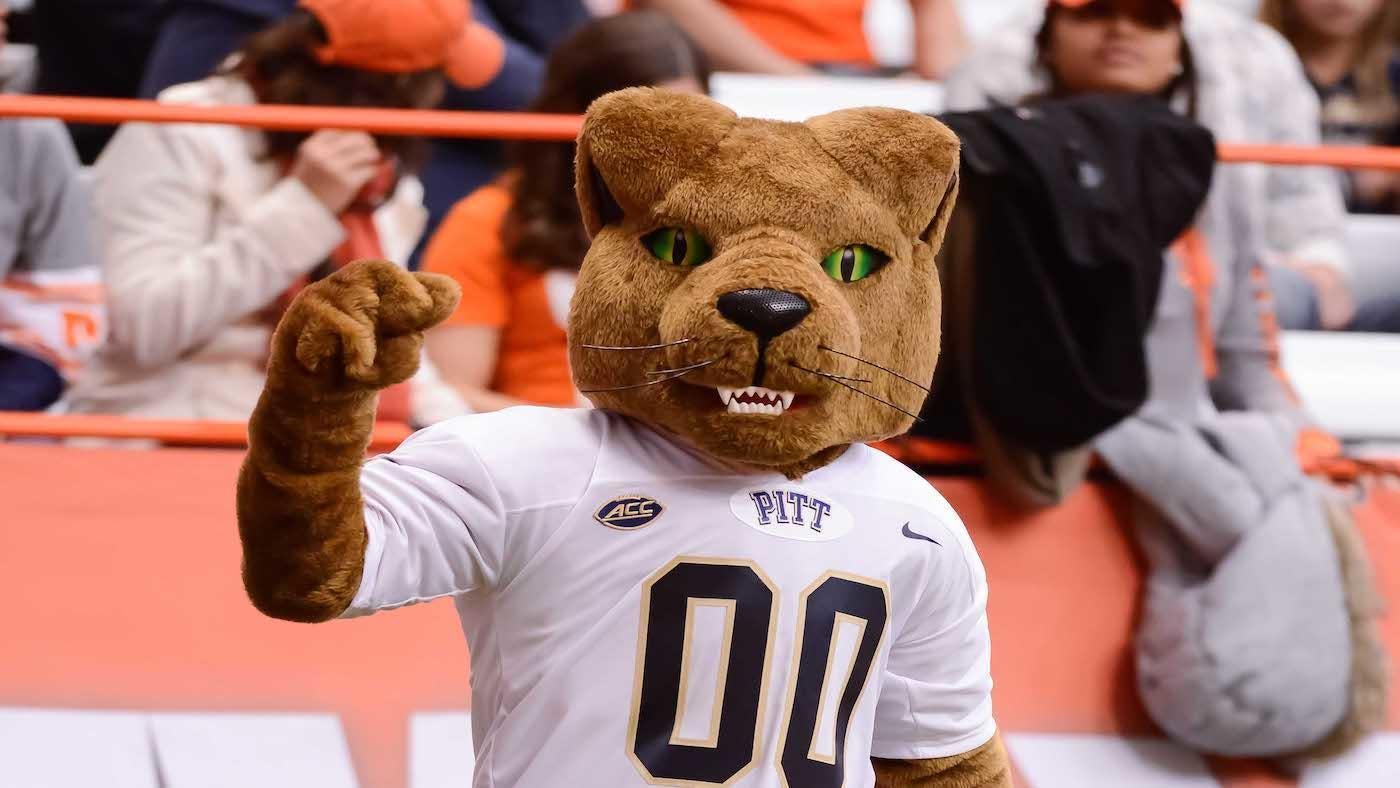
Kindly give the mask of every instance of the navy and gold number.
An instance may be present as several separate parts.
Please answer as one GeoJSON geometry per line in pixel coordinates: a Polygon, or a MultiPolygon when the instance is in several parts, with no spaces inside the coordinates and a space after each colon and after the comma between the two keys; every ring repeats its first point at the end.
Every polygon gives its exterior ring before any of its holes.
{"type": "MultiPolygon", "coordinates": [[[[634,762],[650,783],[666,785],[724,785],[755,766],[760,755],[758,734],[773,641],[777,604],[774,587],[753,562],[715,559],[677,559],[644,586],[637,677],[634,692],[629,746],[634,762]],[[693,609],[696,605],[726,608],[725,642],[719,652],[728,656],[720,666],[723,690],[711,712],[712,728],[707,738],[691,740],[679,737],[693,609]]],[[[851,718],[874,666],[887,624],[889,605],[887,587],[880,582],[832,572],[822,576],[799,597],[798,640],[785,700],[777,760],[789,786],[808,788],[840,788],[845,778],[844,747],[851,718]],[[848,624],[857,631],[848,670],[832,670],[841,625],[848,624]],[[833,719],[834,742],[814,743],[821,718],[833,719]],[[834,710],[822,708],[829,681],[841,681],[834,710]]]]}
{"type": "Polygon", "coordinates": [[[631,752],[652,780],[724,784],[756,762],[755,734],[768,664],[767,651],[776,610],[773,588],[752,564],[679,562],[652,583],[644,596],[644,644],[639,687],[634,688],[634,721],[631,752]],[[728,662],[721,666],[725,679],[719,704],[718,723],[708,742],[676,743],[687,638],[691,637],[688,610],[694,598],[733,601],[730,625],[726,627],[729,641],[720,653],[728,652],[728,662]]]}
{"type": "Polygon", "coordinates": [[[839,575],[826,577],[804,595],[801,614],[801,637],[789,701],[788,719],[779,757],[780,763],[789,785],[807,788],[841,788],[845,774],[844,751],[849,722],[878,652],[886,623],[888,604],[884,588],[839,575]],[[814,743],[819,720],[822,715],[821,700],[827,694],[823,683],[834,674],[829,663],[833,657],[838,625],[847,621],[856,626],[860,634],[848,680],[839,697],[834,726],[834,748],[820,753],[814,743]]]}

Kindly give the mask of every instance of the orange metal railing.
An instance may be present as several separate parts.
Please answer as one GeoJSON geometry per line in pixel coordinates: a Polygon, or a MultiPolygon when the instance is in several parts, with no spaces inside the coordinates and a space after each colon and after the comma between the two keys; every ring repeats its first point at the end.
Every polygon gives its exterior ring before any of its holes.
{"type": "Polygon", "coordinates": [[[0,117],[51,117],[73,122],[117,124],[129,121],[177,123],[205,123],[244,126],[279,131],[333,129],[361,130],[378,134],[500,139],[573,140],[581,126],[582,116],[495,112],[465,112],[279,105],[225,106],[191,106],[139,100],[45,96],[5,95],[0,96],[0,117]]]}
{"type": "MultiPolygon", "coordinates": [[[[189,106],[139,100],[44,96],[0,95],[0,117],[51,117],[76,122],[116,124],[129,121],[225,124],[284,131],[332,128],[361,130],[379,134],[469,138],[567,141],[574,138],[582,124],[582,116],[499,112],[469,112],[275,105],[235,106],[189,106]]],[[[169,445],[246,446],[246,424],[231,422],[144,420],[105,416],[59,416],[43,414],[0,412],[0,437],[147,439],[169,445]]],[[[1219,143],[1219,157],[1222,162],[1366,169],[1400,170],[1400,148],[1370,147],[1318,147],[1219,143]]],[[[932,463],[969,463],[977,459],[966,447],[931,444],[921,446],[918,459],[932,463]]],[[[381,424],[375,431],[371,450],[390,449],[410,433],[408,426],[400,424],[381,424]]]]}
{"type": "MultiPolygon", "coordinates": [[[[129,121],[234,124],[271,130],[357,129],[379,134],[498,139],[567,140],[575,137],[582,121],[581,116],[499,112],[459,112],[435,110],[405,110],[269,105],[213,107],[164,104],[139,100],[9,95],[0,97],[0,117],[53,117],[75,122],[118,123],[129,121]]],[[[1400,148],[1372,147],[1321,147],[1220,143],[1219,156],[1222,162],[1320,166],[1348,169],[1400,170],[1400,148]]]]}
{"type": "MultiPolygon", "coordinates": [[[[0,438],[45,438],[49,439],[92,438],[115,440],[147,440],[170,446],[185,446],[241,448],[247,445],[247,424],[242,422],[209,421],[151,420],[102,415],[54,415],[50,414],[0,411],[0,438]]],[[[375,452],[391,450],[409,436],[413,430],[407,425],[395,422],[380,422],[375,428],[371,438],[370,450],[375,452]]]]}

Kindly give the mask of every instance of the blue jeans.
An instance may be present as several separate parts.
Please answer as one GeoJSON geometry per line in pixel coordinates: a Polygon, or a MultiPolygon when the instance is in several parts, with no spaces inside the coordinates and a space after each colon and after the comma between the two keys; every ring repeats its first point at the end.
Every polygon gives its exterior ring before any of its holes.
{"type": "MultiPolygon", "coordinates": [[[[1298,271],[1283,265],[1268,266],[1269,281],[1274,297],[1276,314],[1281,327],[1288,330],[1318,330],[1322,328],[1317,294],[1312,283],[1298,271]]],[[[1356,315],[1342,330],[1359,332],[1400,333],[1400,292],[1372,292],[1368,293],[1355,293],[1358,302],[1356,315]]]]}
{"type": "Polygon", "coordinates": [[[26,354],[0,346],[0,410],[21,411],[38,411],[46,408],[58,400],[64,390],[64,381],[56,369],[47,363],[26,354]]]}

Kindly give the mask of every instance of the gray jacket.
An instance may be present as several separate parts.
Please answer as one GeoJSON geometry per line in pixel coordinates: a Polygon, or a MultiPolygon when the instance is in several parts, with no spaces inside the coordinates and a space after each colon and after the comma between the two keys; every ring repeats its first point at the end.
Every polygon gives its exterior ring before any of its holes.
{"type": "Polygon", "coordinates": [[[72,380],[81,370],[84,362],[101,339],[105,314],[92,206],[84,176],[64,125],[51,119],[7,119],[0,124],[0,202],[0,344],[45,360],[72,380]]]}

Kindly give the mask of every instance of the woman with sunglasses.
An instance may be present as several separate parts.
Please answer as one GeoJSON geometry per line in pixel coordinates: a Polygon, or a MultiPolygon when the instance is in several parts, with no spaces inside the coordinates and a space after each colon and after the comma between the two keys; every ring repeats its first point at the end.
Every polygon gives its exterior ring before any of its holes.
{"type": "MultiPolygon", "coordinates": [[[[1142,502],[1134,511],[1134,536],[1150,564],[1135,650],[1138,686],[1148,713],[1172,737],[1198,750],[1224,755],[1266,757],[1321,755],[1344,749],[1377,721],[1366,698],[1384,697],[1384,675],[1368,671],[1385,660],[1369,648],[1370,623],[1347,585],[1365,556],[1345,515],[1334,516],[1292,452],[1336,445],[1312,428],[1278,366],[1272,299],[1260,263],[1265,222],[1256,209],[1267,205],[1272,189],[1296,190],[1295,210],[1306,204],[1302,190],[1313,183],[1297,173],[1282,184],[1259,180],[1274,175],[1256,168],[1220,167],[1196,225],[1168,253],[1153,325],[1146,342],[1151,392],[1144,408],[1094,440],[1094,450],[1142,502]]],[[[1247,66],[1262,73],[1261,56],[1284,45],[1273,32],[1255,25],[1232,45],[1240,52],[1202,48],[1189,38],[1181,0],[1050,0],[1038,30],[1023,37],[1021,93],[1010,102],[1024,103],[1096,93],[1156,96],[1179,112],[1218,125],[1217,135],[1235,137],[1237,115],[1264,112],[1246,92],[1266,93],[1278,84],[1232,84],[1228,78],[1247,66]]],[[[966,68],[992,67],[991,76],[965,72],[949,89],[960,102],[1008,74],[1006,61],[988,61],[984,52],[966,68]]],[[[1330,225],[1305,213],[1269,240],[1291,239],[1302,249],[1330,225]]],[[[1341,218],[1335,183],[1318,195],[1317,212],[1341,218]]],[[[1312,97],[1304,82],[1296,103],[1306,109],[1312,97]]],[[[1295,60],[1293,82],[1302,82],[1295,60]]]]}
{"type": "MultiPolygon", "coordinates": [[[[1138,92],[1132,84],[1114,85],[1114,80],[1137,69],[1126,63],[1106,66],[1086,60],[1087,70],[1075,72],[1073,62],[1056,69],[1043,59],[1047,16],[1073,22],[1123,8],[1147,29],[1163,31],[1171,13],[1182,14],[1176,32],[1164,31],[1184,44],[1187,61],[1165,60],[1166,66],[1192,69],[1199,77],[1192,89],[1168,91],[1174,107],[1210,128],[1219,139],[1306,146],[1320,144],[1318,100],[1288,42],[1264,24],[1206,1],[1186,4],[1178,11],[1173,0],[1073,0],[1069,3],[1049,3],[1049,15],[1036,12],[983,42],[948,81],[948,109],[965,110],[1018,103],[1054,92],[1138,92]]],[[[1320,168],[1232,165],[1245,172],[1239,183],[1242,221],[1255,225],[1275,296],[1277,320],[1284,329],[1400,331],[1400,294],[1354,292],[1346,246],[1346,207],[1334,172],[1320,168]]]]}

